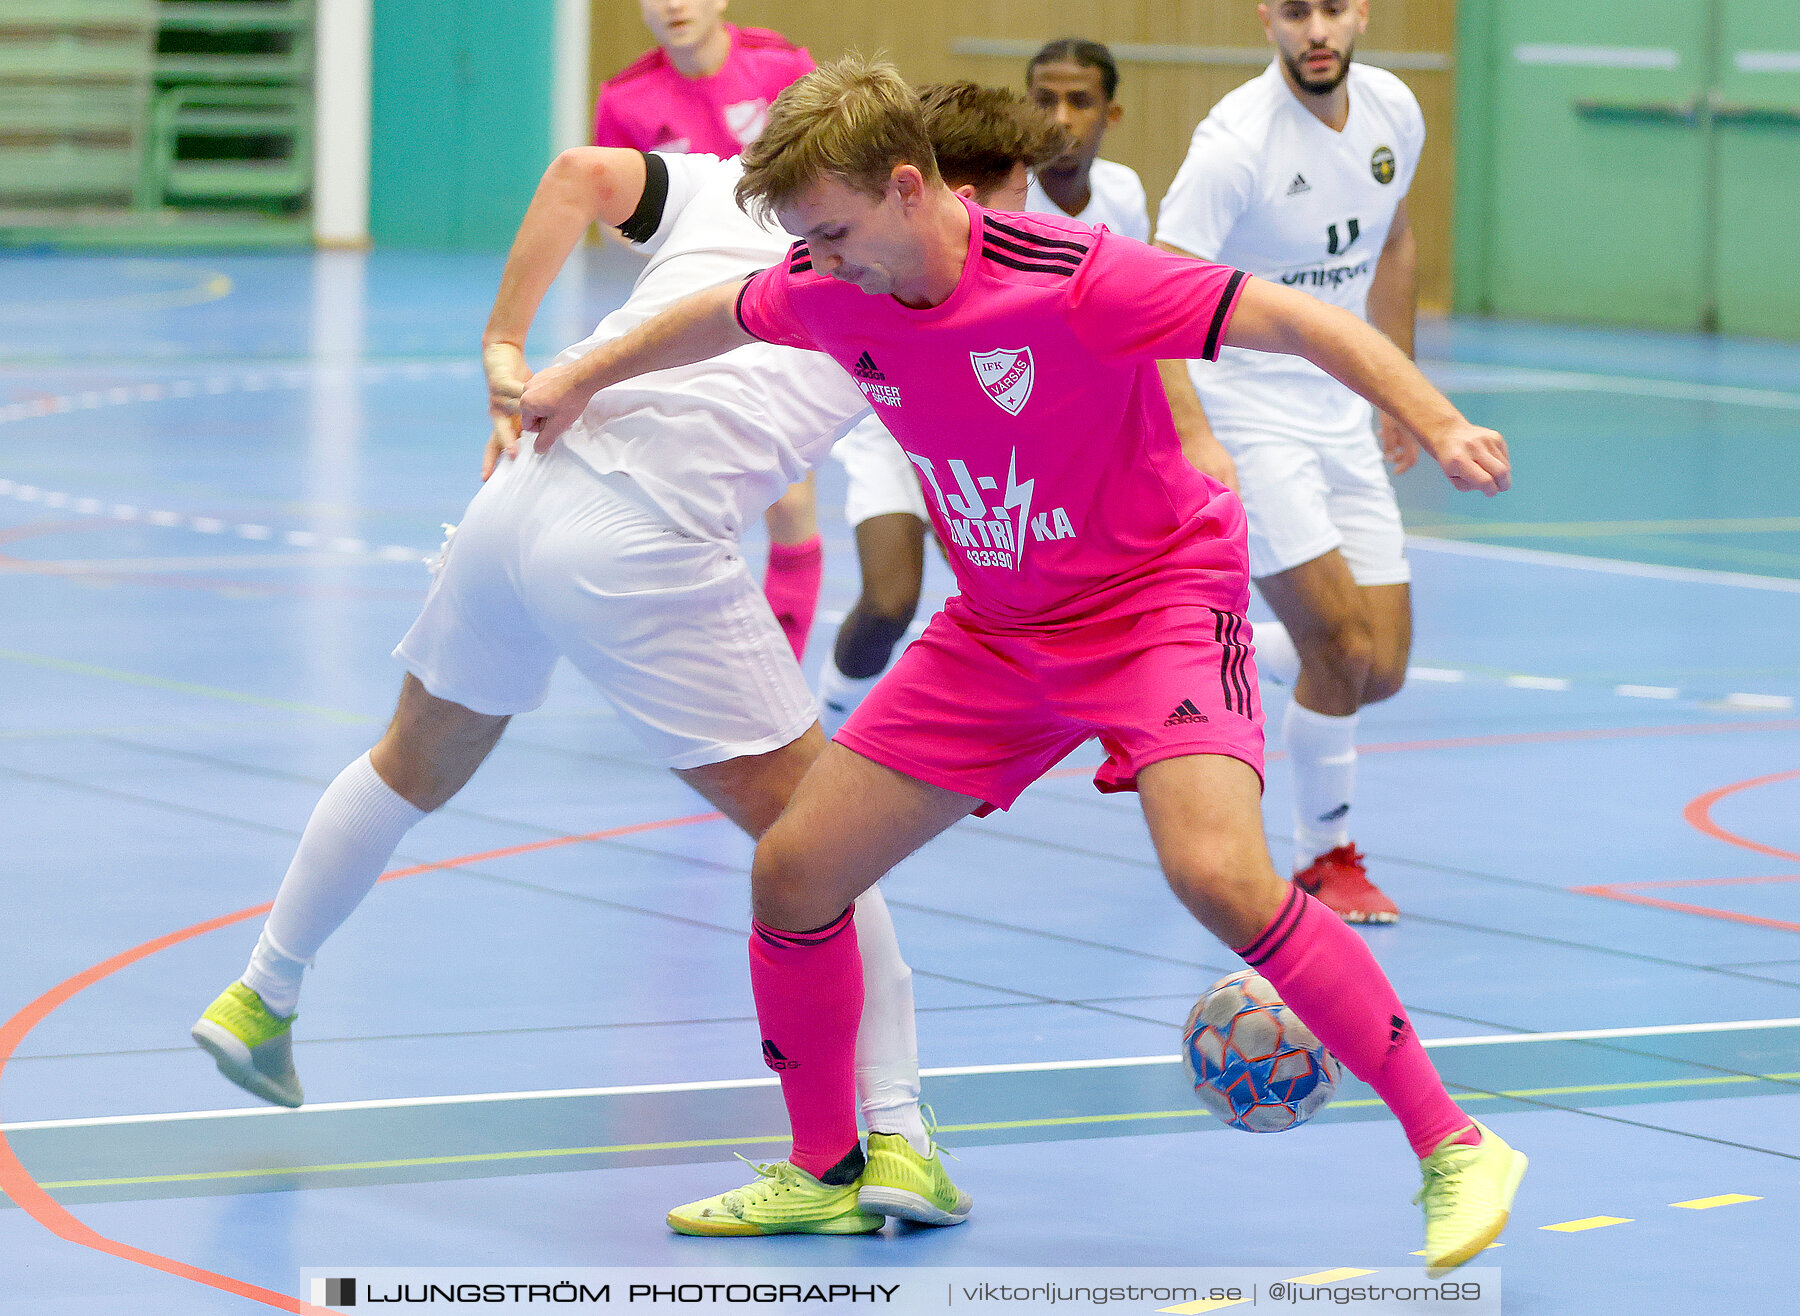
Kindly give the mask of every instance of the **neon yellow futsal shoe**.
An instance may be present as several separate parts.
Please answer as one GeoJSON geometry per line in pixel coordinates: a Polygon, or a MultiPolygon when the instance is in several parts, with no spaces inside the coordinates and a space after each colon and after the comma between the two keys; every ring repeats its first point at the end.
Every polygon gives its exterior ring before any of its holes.
{"type": "Polygon", "coordinates": [[[1466,1129],[1448,1137],[1422,1161],[1423,1185],[1414,1202],[1423,1206],[1426,1223],[1426,1272],[1434,1279],[1466,1263],[1493,1242],[1505,1227],[1515,1195],[1529,1161],[1484,1124],[1474,1122],[1483,1139],[1476,1147],[1455,1142],[1466,1129]]]}
{"type": "Polygon", "coordinates": [[[828,1185],[785,1160],[771,1164],[752,1164],[760,1177],[745,1187],[678,1207],[667,1214],[667,1223],[675,1232],[688,1235],[723,1237],[754,1236],[789,1233],[860,1234],[879,1230],[884,1224],[883,1216],[858,1209],[858,1178],[840,1186],[828,1185]]]}
{"type": "Polygon", "coordinates": [[[868,1158],[857,1200],[862,1209],[924,1224],[945,1226],[964,1223],[972,1207],[972,1199],[951,1181],[935,1145],[929,1158],[920,1156],[904,1135],[870,1133],[868,1158]]]}
{"type": "Polygon", "coordinates": [[[240,981],[232,983],[208,1008],[190,1031],[193,1040],[212,1055],[220,1072],[239,1087],[269,1102],[288,1107],[301,1107],[305,1096],[292,1062],[291,1028],[298,1014],[280,1018],[272,1014],[259,996],[240,981]]]}

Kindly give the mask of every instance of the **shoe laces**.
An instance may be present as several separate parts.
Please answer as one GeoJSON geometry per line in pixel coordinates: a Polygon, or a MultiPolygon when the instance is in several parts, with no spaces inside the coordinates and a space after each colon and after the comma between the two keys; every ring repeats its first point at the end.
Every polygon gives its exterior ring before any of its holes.
{"type": "Polygon", "coordinates": [[[792,1172],[794,1168],[787,1162],[761,1163],[752,1161],[736,1152],[733,1156],[755,1171],[758,1177],[757,1181],[722,1195],[721,1204],[735,1212],[754,1201],[765,1199],[793,1187],[792,1172]]]}
{"type": "Polygon", "coordinates": [[[927,1135],[930,1150],[926,1158],[928,1160],[940,1153],[954,1160],[961,1160],[952,1153],[940,1145],[936,1137],[940,1124],[934,1109],[929,1103],[920,1103],[921,1120],[927,1135]]]}
{"type": "Polygon", "coordinates": [[[1426,1204],[1428,1209],[1438,1206],[1452,1209],[1461,1186],[1459,1175],[1469,1157],[1455,1155],[1459,1151],[1474,1152],[1478,1148],[1464,1144],[1458,1144],[1432,1156],[1422,1163],[1423,1181],[1420,1189],[1412,1199],[1414,1205],[1426,1204]]]}

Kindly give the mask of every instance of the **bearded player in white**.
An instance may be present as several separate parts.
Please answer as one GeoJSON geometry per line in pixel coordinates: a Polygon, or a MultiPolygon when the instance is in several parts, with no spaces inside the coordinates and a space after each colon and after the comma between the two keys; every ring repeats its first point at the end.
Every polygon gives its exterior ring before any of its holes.
{"type": "MultiPolygon", "coordinates": [[[[483,344],[494,424],[480,490],[447,546],[422,613],[395,652],[408,670],[393,721],[379,742],[335,779],[315,808],[245,972],[205,1012],[191,1032],[231,1081],[271,1103],[302,1105],[291,1040],[303,973],[328,938],[365,898],[408,830],[464,787],[514,716],[542,704],[558,657],[566,657],[605,694],[647,751],[755,839],[775,820],[824,743],[798,663],[738,549],[742,531],[867,410],[863,394],[828,357],[760,344],[601,392],[550,453],[519,452],[518,399],[530,376],[521,347],[544,292],[592,223],[610,224],[651,257],[625,305],[557,360],[573,360],[695,291],[739,278],[787,258],[790,237],[743,214],[733,198],[742,166],[712,157],[578,147],[548,169],[509,256],[483,344]]],[[[960,1224],[971,1202],[948,1178],[921,1116],[911,980],[882,897],[873,889],[855,905],[866,992],[855,1066],[874,1170],[882,1213],[928,1224],[960,1224]]],[[[982,151],[1022,198],[1030,132],[1020,128],[1017,97],[961,84],[921,92],[929,131],[982,151]]]]}
{"type": "MultiPolygon", "coordinates": [[[[1388,416],[1380,417],[1378,443],[1370,405],[1300,358],[1225,350],[1216,364],[1190,363],[1192,379],[1212,430],[1234,461],[1249,519],[1251,575],[1281,624],[1254,627],[1258,667],[1293,690],[1282,726],[1295,792],[1295,883],[1351,922],[1393,923],[1398,909],[1367,877],[1363,858],[1349,839],[1359,709],[1394,695],[1404,683],[1411,643],[1410,575],[1397,503],[1381,457],[1402,473],[1417,461],[1418,442],[1388,416]]],[[[1194,132],[1188,154],[1159,211],[1156,245],[1231,265],[1304,291],[1363,317],[1411,355],[1416,301],[1416,248],[1404,202],[1426,137],[1422,115],[1412,92],[1393,74],[1353,63],[1354,44],[1368,23],[1368,0],[1277,0],[1257,7],[1277,57],[1262,75],[1225,96],[1194,132]]]]}

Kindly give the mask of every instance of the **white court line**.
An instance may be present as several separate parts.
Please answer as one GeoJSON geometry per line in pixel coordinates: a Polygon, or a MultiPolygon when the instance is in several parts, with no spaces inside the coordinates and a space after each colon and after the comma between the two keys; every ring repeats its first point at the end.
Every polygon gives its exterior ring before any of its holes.
{"type": "Polygon", "coordinates": [[[1800,393],[1776,390],[1678,380],[1548,370],[1523,367],[1489,366],[1428,359],[1419,364],[1433,382],[1446,391],[1473,393],[1502,393],[1552,391],[1594,392],[1800,411],[1800,393]]]}
{"type": "Polygon", "coordinates": [[[1668,566],[1632,561],[1413,535],[1406,537],[1407,548],[1512,562],[1678,582],[1712,584],[1789,593],[1800,593],[1800,580],[1708,569],[1668,566]]]}
{"type": "MultiPolygon", "coordinates": [[[[270,1106],[219,1110],[99,1117],[0,1124],[0,1133],[168,1122],[321,1114],[352,1111],[622,1095],[652,1095],[685,1092],[727,1090],[776,1086],[780,1080],[773,1077],[574,1089],[401,1098],[313,1104],[294,1110],[270,1106]]],[[[1427,1049],[1698,1034],[1720,1032],[1800,1028],[1800,1017],[1552,1032],[1483,1035],[1421,1040],[1427,1049]]],[[[1065,1071],[1177,1064],[1180,1056],[1160,1055],[921,1069],[922,1077],[1065,1071]]]]}

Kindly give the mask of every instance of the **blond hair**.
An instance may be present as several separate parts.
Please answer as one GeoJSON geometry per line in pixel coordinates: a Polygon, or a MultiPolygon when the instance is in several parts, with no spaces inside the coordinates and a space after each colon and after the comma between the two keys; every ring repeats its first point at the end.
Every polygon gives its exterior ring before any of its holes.
{"type": "Polygon", "coordinates": [[[1013,91],[967,82],[923,86],[917,93],[940,174],[950,188],[971,184],[980,196],[1008,181],[1019,163],[1035,168],[1059,156],[1067,144],[1064,133],[1044,111],[1013,91]]]}
{"type": "Polygon", "coordinates": [[[895,169],[904,163],[916,167],[929,185],[941,181],[918,97],[891,63],[869,61],[853,54],[817,69],[784,90],[772,106],[765,130],[741,155],[744,172],[736,190],[737,202],[747,213],[768,215],[822,179],[833,178],[853,190],[878,198],[884,194],[895,169]]]}

